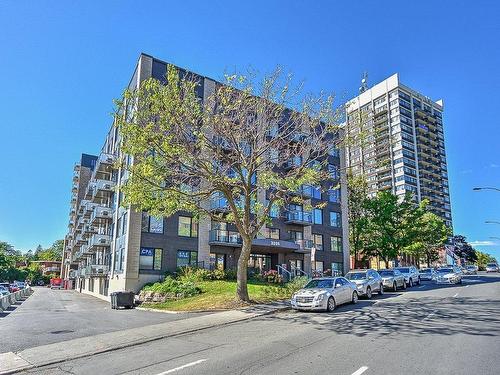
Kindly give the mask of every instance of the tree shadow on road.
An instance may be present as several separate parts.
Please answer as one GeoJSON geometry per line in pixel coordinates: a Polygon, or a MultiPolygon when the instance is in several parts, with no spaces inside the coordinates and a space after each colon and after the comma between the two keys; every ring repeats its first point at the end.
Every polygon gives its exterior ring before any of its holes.
{"type": "Polygon", "coordinates": [[[425,334],[450,336],[451,335],[462,334],[478,336],[500,336],[500,300],[492,300],[480,298],[467,297],[457,298],[421,297],[417,299],[410,299],[403,301],[393,301],[387,299],[375,304],[376,301],[361,301],[357,305],[342,307],[330,314],[323,314],[298,312],[286,316],[275,315],[274,319],[282,319],[291,322],[309,325],[317,330],[327,330],[340,334],[355,335],[361,337],[369,335],[378,337],[395,338],[401,334],[418,336],[425,334]]]}

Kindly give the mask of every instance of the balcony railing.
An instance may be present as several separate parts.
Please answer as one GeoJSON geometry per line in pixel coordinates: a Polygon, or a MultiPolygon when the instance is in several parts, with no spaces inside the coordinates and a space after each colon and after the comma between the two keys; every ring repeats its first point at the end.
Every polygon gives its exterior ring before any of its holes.
{"type": "Polygon", "coordinates": [[[240,234],[238,232],[225,230],[219,230],[215,229],[209,231],[209,242],[213,243],[228,244],[237,245],[241,245],[242,242],[240,234]]]}
{"type": "Polygon", "coordinates": [[[97,205],[94,209],[91,215],[89,223],[92,224],[97,224],[112,219],[113,212],[111,208],[97,205]]]}
{"type": "Polygon", "coordinates": [[[101,170],[105,169],[108,167],[113,165],[115,161],[115,155],[107,153],[101,153],[98,158],[96,165],[96,169],[101,170]]]}
{"type": "Polygon", "coordinates": [[[107,276],[109,272],[109,266],[105,265],[95,264],[92,265],[88,265],[88,266],[84,268],[86,269],[85,274],[87,276],[107,276]]]}
{"type": "Polygon", "coordinates": [[[311,212],[303,211],[287,211],[285,215],[286,223],[304,225],[308,225],[312,224],[313,220],[312,219],[312,214],[311,212]]]}
{"type": "Polygon", "coordinates": [[[110,235],[100,234],[95,234],[90,237],[88,245],[89,250],[95,250],[100,247],[109,247],[111,242],[111,237],[110,235]]]}

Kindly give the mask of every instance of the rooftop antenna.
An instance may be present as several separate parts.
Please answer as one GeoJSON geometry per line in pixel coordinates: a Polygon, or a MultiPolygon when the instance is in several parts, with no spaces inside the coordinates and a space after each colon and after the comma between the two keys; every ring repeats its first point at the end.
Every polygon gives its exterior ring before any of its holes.
{"type": "Polygon", "coordinates": [[[368,81],[368,73],[366,71],[363,73],[363,77],[361,81],[361,86],[359,88],[359,92],[360,94],[368,90],[367,79],[368,81]]]}

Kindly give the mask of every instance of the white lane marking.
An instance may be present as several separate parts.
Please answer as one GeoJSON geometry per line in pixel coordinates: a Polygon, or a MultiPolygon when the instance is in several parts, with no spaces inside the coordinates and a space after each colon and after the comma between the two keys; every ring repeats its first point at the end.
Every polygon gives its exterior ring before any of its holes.
{"type": "Polygon", "coordinates": [[[358,370],[351,374],[354,375],[360,375],[365,372],[365,371],[369,369],[368,368],[367,366],[363,366],[358,369],[358,370]]]}
{"type": "Polygon", "coordinates": [[[156,375],[164,375],[176,372],[185,368],[189,367],[194,366],[203,362],[207,361],[209,359],[202,359],[195,361],[175,368],[174,368],[158,374],[156,375]]]}
{"type": "Polygon", "coordinates": [[[457,297],[458,295],[458,294],[457,292],[454,296],[453,294],[453,298],[457,297]]]}

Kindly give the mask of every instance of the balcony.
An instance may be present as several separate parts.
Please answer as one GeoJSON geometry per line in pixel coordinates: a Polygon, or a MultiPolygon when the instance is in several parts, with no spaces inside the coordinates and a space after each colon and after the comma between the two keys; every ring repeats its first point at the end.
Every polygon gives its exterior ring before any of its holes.
{"type": "Polygon", "coordinates": [[[241,236],[238,232],[225,230],[219,230],[215,229],[209,231],[209,245],[220,245],[237,246],[241,246],[242,242],[241,236]]]}
{"type": "Polygon", "coordinates": [[[112,209],[104,206],[100,206],[98,205],[94,207],[93,212],[92,212],[90,217],[89,224],[93,225],[100,224],[107,222],[112,220],[113,213],[112,209]]]}
{"type": "Polygon", "coordinates": [[[103,172],[109,171],[109,170],[113,165],[115,161],[116,160],[115,155],[107,153],[101,153],[97,159],[96,168],[97,171],[105,171],[103,172]]]}
{"type": "Polygon", "coordinates": [[[86,239],[83,238],[82,234],[78,234],[75,239],[76,243],[80,244],[84,244],[86,243],[86,239]]]}
{"type": "Polygon", "coordinates": [[[99,179],[95,181],[95,187],[93,188],[92,195],[92,200],[100,199],[109,197],[113,192],[115,187],[115,183],[116,182],[99,179]]]}
{"type": "Polygon", "coordinates": [[[287,211],[285,215],[285,223],[288,224],[307,225],[311,225],[312,223],[312,214],[311,212],[299,211],[287,211]]]}
{"type": "Polygon", "coordinates": [[[111,242],[111,237],[110,235],[100,234],[94,234],[90,237],[89,241],[88,246],[89,251],[93,251],[104,247],[109,247],[111,242]]]}
{"type": "Polygon", "coordinates": [[[109,266],[105,265],[97,264],[93,264],[86,267],[85,275],[88,276],[93,277],[97,276],[97,277],[101,276],[104,277],[108,275],[109,271],[109,266]]]}

